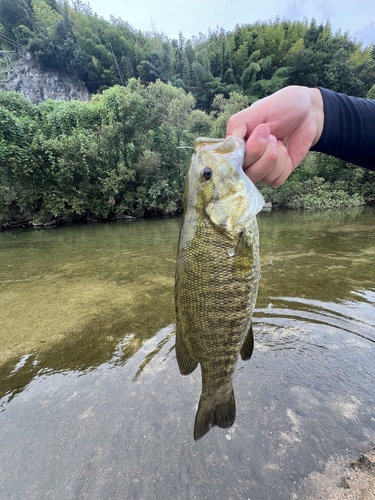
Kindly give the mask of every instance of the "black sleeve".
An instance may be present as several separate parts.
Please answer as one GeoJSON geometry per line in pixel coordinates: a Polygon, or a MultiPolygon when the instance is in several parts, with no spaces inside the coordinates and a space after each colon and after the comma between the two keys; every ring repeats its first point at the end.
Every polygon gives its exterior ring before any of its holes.
{"type": "Polygon", "coordinates": [[[373,170],[375,170],[375,100],[352,97],[325,89],[319,88],[323,98],[324,110],[324,124],[321,138],[311,150],[325,153],[357,165],[373,170]]]}

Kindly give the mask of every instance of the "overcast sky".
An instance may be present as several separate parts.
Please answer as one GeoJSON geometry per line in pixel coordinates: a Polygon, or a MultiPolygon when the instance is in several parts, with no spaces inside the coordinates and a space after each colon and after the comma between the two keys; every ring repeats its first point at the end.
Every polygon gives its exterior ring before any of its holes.
{"type": "Polygon", "coordinates": [[[256,1],[244,0],[233,1],[227,0],[92,0],[88,2],[95,13],[107,19],[112,15],[130,23],[133,27],[142,31],[156,31],[165,33],[169,38],[177,38],[180,30],[186,39],[200,33],[207,34],[209,28],[215,29],[217,26],[231,32],[237,24],[250,24],[259,20],[263,21],[274,20],[277,16],[291,20],[315,19],[318,23],[329,21],[334,31],[349,32],[351,36],[363,41],[364,45],[375,44],[375,0],[260,0],[256,1]]]}

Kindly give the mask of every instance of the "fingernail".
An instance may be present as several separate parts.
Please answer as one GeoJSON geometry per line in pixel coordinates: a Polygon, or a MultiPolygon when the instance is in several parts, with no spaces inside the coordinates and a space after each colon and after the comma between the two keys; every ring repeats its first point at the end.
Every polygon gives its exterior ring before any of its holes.
{"type": "Polygon", "coordinates": [[[260,126],[257,131],[257,135],[260,141],[265,142],[267,142],[269,139],[270,135],[270,131],[268,126],[260,126]]]}
{"type": "Polygon", "coordinates": [[[257,135],[260,141],[265,142],[267,142],[269,139],[270,135],[270,131],[268,126],[260,126],[257,131],[257,135]]]}
{"type": "Polygon", "coordinates": [[[269,137],[269,141],[273,146],[277,146],[277,140],[275,136],[271,135],[269,137]]]}

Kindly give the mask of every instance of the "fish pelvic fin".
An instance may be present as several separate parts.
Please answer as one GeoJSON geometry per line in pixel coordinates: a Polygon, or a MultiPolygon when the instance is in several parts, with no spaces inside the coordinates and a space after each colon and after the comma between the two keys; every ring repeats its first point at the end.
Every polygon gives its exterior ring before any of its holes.
{"type": "Polygon", "coordinates": [[[228,398],[224,401],[216,402],[213,398],[207,399],[202,396],[201,395],[195,421],[194,434],[194,440],[196,441],[205,435],[212,427],[216,426],[222,428],[228,428],[232,426],[235,420],[236,412],[235,399],[233,389],[233,387],[228,398]]]}
{"type": "Polygon", "coordinates": [[[194,371],[197,366],[198,362],[190,355],[182,338],[181,333],[180,335],[177,329],[176,336],[176,341],[175,348],[177,361],[181,375],[188,375],[194,371]]]}
{"type": "Polygon", "coordinates": [[[254,346],[254,339],[252,326],[252,322],[250,321],[249,329],[247,333],[246,337],[240,351],[240,353],[242,360],[249,360],[251,357],[253,352],[254,346]]]}

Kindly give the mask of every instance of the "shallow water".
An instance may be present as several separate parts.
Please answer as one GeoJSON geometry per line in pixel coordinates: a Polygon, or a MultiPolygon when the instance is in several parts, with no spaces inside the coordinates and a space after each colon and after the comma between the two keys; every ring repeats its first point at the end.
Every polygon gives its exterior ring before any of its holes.
{"type": "Polygon", "coordinates": [[[0,234],[0,443],[0,498],[103,499],[200,498],[263,499],[317,498],[313,477],[335,458],[351,460],[375,445],[375,209],[360,209],[319,213],[275,212],[259,214],[262,278],[254,321],[256,349],[250,362],[239,361],[234,380],[237,409],[236,424],[229,430],[214,429],[197,443],[191,438],[200,389],[200,376],[198,370],[188,377],[179,376],[174,353],[174,266],[180,219],[172,219],[62,228],[55,230],[0,234]]]}

